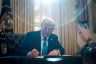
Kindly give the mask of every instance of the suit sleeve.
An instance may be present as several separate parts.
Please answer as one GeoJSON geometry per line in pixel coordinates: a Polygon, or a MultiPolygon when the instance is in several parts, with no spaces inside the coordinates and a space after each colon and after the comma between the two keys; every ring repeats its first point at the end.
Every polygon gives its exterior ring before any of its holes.
{"type": "Polygon", "coordinates": [[[58,39],[57,35],[55,39],[56,47],[58,49],[59,49],[61,55],[64,55],[65,51],[64,49],[58,40],[58,39]]]}
{"type": "Polygon", "coordinates": [[[17,50],[17,54],[21,56],[26,56],[29,51],[28,49],[27,51],[28,47],[28,43],[29,39],[28,41],[29,35],[29,33],[27,33],[21,43],[18,45],[17,50]]]}

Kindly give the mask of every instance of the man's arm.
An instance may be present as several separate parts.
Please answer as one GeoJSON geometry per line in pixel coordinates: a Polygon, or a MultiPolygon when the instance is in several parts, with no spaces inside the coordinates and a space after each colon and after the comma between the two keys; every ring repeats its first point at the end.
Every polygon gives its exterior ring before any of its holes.
{"type": "Polygon", "coordinates": [[[58,37],[59,36],[55,35],[55,42],[56,44],[55,45],[57,49],[58,51],[59,49],[60,54],[63,55],[64,55],[65,51],[61,44],[60,43],[58,39],[58,37]]]}
{"type": "Polygon", "coordinates": [[[55,56],[60,55],[64,55],[65,51],[63,47],[61,45],[58,40],[58,37],[54,34],[52,34],[49,38],[49,45],[50,51],[48,55],[54,55],[55,56]]]}
{"type": "Polygon", "coordinates": [[[59,49],[60,54],[63,55],[64,55],[65,51],[64,49],[58,40],[58,37],[56,35],[56,42],[57,40],[56,47],[58,51],[59,49]]]}
{"type": "Polygon", "coordinates": [[[28,52],[27,48],[28,50],[28,43],[29,39],[28,41],[29,37],[29,33],[27,33],[24,37],[24,38],[20,44],[18,46],[16,50],[17,54],[21,56],[26,56],[28,52]]]}

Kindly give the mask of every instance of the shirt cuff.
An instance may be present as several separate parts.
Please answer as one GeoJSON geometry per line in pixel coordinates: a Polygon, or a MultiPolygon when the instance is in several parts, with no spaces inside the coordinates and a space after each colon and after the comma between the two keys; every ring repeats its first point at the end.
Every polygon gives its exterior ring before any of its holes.
{"type": "Polygon", "coordinates": [[[58,56],[60,56],[61,55],[59,49],[55,49],[58,51],[58,56]]]}

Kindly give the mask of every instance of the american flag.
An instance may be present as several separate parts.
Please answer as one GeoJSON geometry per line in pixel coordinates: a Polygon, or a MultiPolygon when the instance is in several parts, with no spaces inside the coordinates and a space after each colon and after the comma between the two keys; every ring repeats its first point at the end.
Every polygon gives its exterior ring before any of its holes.
{"type": "Polygon", "coordinates": [[[5,28],[1,28],[3,29],[7,32],[9,32],[13,33],[13,29],[12,25],[13,27],[12,17],[12,13],[11,9],[10,0],[2,0],[2,4],[1,8],[2,6],[0,18],[0,22],[3,26],[5,28]],[[12,27],[12,28],[11,29],[11,27],[12,27]]]}
{"type": "Polygon", "coordinates": [[[89,20],[88,11],[88,7],[87,0],[77,0],[77,6],[76,4],[77,8],[76,6],[77,10],[77,19],[78,23],[80,26],[85,28],[86,30],[89,26],[89,20]]]}
{"type": "Polygon", "coordinates": [[[11,9],[10,0],[2,0],[2,6],[0,18],[0,20],[5,13],[6,11],[7,13],[10,17],[12,20],[12,14],[11,9]]]}

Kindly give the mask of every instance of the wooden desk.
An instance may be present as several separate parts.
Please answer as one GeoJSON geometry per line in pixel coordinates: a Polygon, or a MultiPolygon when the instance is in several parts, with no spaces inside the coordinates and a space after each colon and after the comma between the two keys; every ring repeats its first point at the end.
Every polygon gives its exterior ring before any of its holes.
{"type": "Polygon", "coordinates": [[[4,57],[0,57],[0,64],[82,64],[82,58],[79,56],[47,56],[40,58],[42,57],[34,58],[33,58],[25,56],[8,56],[4,57]]]}

